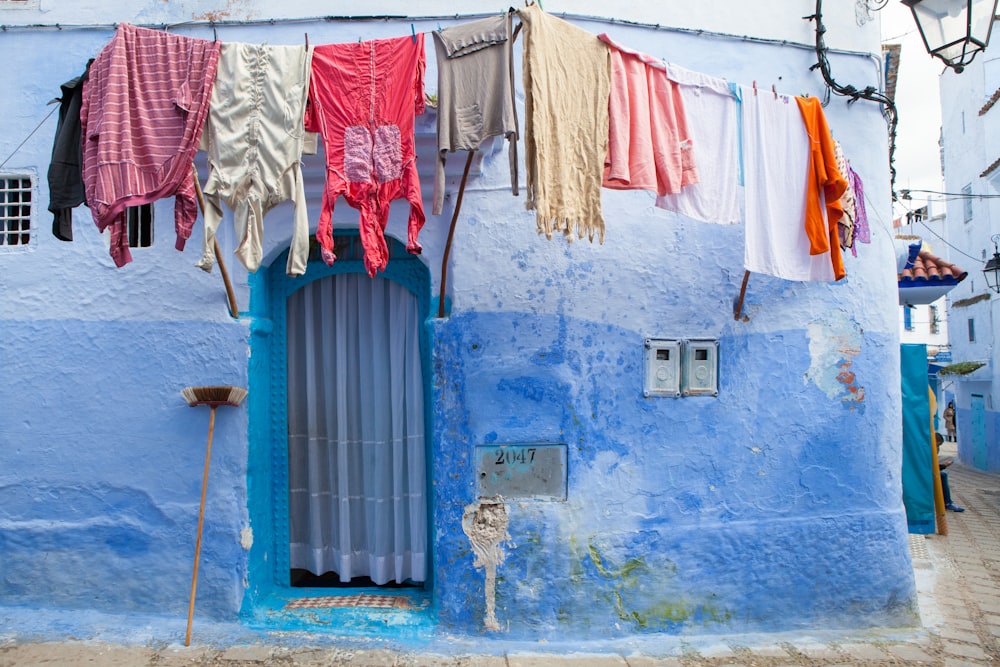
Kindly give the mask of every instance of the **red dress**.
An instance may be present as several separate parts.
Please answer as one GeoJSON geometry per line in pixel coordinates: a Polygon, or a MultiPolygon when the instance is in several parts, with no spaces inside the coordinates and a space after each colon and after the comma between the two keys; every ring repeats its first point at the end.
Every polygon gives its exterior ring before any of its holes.
{"type": "Polygon", "coordinates": [[[331,266],[335,259],[332,231],[332,213],[336,197],[343,195],[349,205],[360,211],[360,236],[365,252],[364,262],[370,277],[385,269],[389,252],[384,237],[391,200],[405,198],[410,202],[407,249],[413,255],[422,252],[417,237],[425,219],[414,149],[414,118],[424,111],[424,87],[425,59],[423,34],[353,43],[315,46],[305,129],[322,134],[327,169],[321,214],[316,234],[324,261],[331,266]]]}

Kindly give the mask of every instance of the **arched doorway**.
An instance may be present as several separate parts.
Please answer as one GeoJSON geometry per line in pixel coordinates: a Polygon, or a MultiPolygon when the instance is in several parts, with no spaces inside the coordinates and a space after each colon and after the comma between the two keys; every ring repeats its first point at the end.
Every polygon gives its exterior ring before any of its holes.
{"type": "Polygon", "coordinates": [[[338,259],[332,267],[312,259],[304,276],[293,278],[284,275],[285,258],[277,257],[267,270],[251,276],[250,448],[248,466],[248,506],[253,534],[244,611],[274,592],[295,598],[293,586],[305,574],[313,586],[317,577],[360,585],[422,584],[430,574],[429,505],[426,449],[430,427],[427,407],[429,350],[424,324],[429,312],[430,279],[428,269],[399,242],[389,238],[390,260],[385,272],[372,279],[364,272],[361,243],[356,233],[339,230],[335,235],[338,259]]]}

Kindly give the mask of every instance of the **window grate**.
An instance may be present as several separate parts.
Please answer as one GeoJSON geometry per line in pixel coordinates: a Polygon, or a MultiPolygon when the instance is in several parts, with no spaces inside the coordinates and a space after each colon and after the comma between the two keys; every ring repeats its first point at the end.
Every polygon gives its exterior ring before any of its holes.
{"type": "Polygon", "coordinates": [[[152,246],[153,240],[153,217],[152,204],[144,204],[137,207],[130,207],[126,209],[127,215],[128,245],[132,248],[143,248],[152,246]]]}
{"type": "Polygon", "coordinates": [[[31,236],[31,225],[33,188],[31,178],[24,176],[11,176],[0,178],[0,246],[23,246],[29,243],[31,236]]]}

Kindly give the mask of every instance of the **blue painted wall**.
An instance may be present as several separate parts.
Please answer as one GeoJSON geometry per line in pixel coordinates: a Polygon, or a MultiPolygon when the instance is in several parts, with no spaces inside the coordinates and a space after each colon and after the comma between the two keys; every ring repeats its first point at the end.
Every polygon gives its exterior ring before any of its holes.
{"type": "MultiPolygon", "coordinates": [[[[475,566],[461,516],[475,500],[474,446],[537,441],[567,444],[567,501],[508,501],[509,533],[496,581],[497,641],[522,638],[592,638],[656,632],[689,633],[904,624],[915,620],[915,594],[900,489],[899,362],[893,249],[882,229],[889,219],[885,125],[876,106],[834,99],[826,108],[830,124],[865,183],[875,242],[847,261],[848,279],[837,285],[793,283],[752,275],[741,321],[731,316],[743,273],[743,229],[693,222],[655,208],[647,193],[604,191],[605,244],[546,240],[535,233],[534,215],[510,195],[505,149],[489,150],[468,187],[451,254],[445,318],[427,321],[434,581],[420,622],[458,636],[484,634],[484,570],[475,566]],[[719,339],[719,397],[643,398],[643,342],[646,337],[719,339]]],[[[186,253],[173,250],[172,200],[156,204],[156,242],[125,269],[114,268],[85,208],[77,213],[75,243],[59,243],[48,234],[49,215],[39,209],[31,246],[0,253],[0,556],[0,601],[30,631],[32,607],[185,614],[209,410],[188,408],[178,392],[188,385],[229,384],[254,388],[242,407],[218,410],[196,612],[206,617],[304,627],[301,619],[257,614],[278,583],[273,565],[280,490],[273,487],[275,455],[268,433],[283,392],[270,375],[277,350],[267,273],[251,276],[229,260],[243,317],[229,318],[220,277],[197,271],[199,223],[186,253]]],[[[45,178],[55,118],[14,154],[15,147],[44,119],[50,99],[111,36],[110,30],[13,30],[0,35],[0,56],[23,65],[10,71],[0,153],[13,155],[4,168],[36,175],[38,202],[48,202],[45,178]]],[[[583,21],[580,26],[699,71],[792,94],[824,94],[808,48],[583,21]]],[[[409,34],[409,21],[306,24],[311,44],[409,34]]],[[[420,261],[432,278],[420,298],[436,299],[455,188],[442,216],[427,218],[420,261]]],[[[303,26],[280,24],[220,28],[222,39],[301,44],[303,26]]],[[[290,207],[282,206],[267,217],[265,263],[282,265],[291,232],[290,207]]],[[[837,78],[861,87],[877,82],[876,57],[831,54],[837,78]]],[[[322,162],[305,158],[311,220],[318,218],[322,162]]],[[[429,187],[433,118],[421,119],[421,176],[429,187]]],[[[135,22],[191,18],[167,2],[132,17],[135,22]]],[[[405,240],[406,206],[394,206],[387,233],[405,240]]],[[[340,202],[334,217],[337,228],[357,228],[357,212],[340,202]]],[[[852,30],[853,7],[827,17],[827,25],[852,30]]],[[[236,242],[228,218],[219,233],[227,260],[236,242]]],[[[786,19],[793,38],[803,29],[806,4],[786,19]]],[[[428,93],[437,81],[432,50],[428,60],[428,93]]],[[[207,38],[212,30],[199,25],[183,32],[207,38]]],[[[410,636],[382,624],[381,637],[410,636]]],[[[433,30],[438,21],[422,21],[414,29],[433,30]]]]}

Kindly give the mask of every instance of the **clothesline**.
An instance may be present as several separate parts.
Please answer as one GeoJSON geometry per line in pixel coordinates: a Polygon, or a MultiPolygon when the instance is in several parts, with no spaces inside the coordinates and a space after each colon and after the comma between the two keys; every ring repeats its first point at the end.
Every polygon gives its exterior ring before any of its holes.
{"type": "MultiPolygon", "coordinates": [[[[623,46],[604,34],[596,36],[534,6],[517,12],[525,29],[524,72],[560,71],[568,52],[578,66],[563,85],[537,87],[525,76],[526,108],[560,108],[560,121],[526,115],[527,208],[535,210],[539,233],[604,239],[600,188],[655,191],[658,206],[704,222],[747,225],[745,270],[796,280],[838,280],[845,275],[840,250],[854,249],[853,206],[837,202],[847,191],[848,164],[830,134],[818,100],[779,95],[774,86],[767,92],[682,68],[623,46]],[[769,165],[811,174],[809,192],[761,180],[755,169],[743,167],[744,154],[765,172],[769,165]],[[621,122],[632,95],[657,100],[648,110],[649,132],[621,122]],[[608,107],[566,105],[562,95],[581,86],[609,96],[608,107]],[[555,167],[580,159],[579,148],[586,151],[585,178],[571,192],[555,167]],[[595,141],[581,144],[561,135],[565,127],[586,127],[595,141]],[[667,97],[649,96],[649,68],[667,97]],[[766,201],[798,202],[779,216],[766,201]],[[822,157],[810,156],[809,136],[822,141],[822,157]],[[688,120],[683,107],[695,103],[702,107],[688,120]],[[741,196],[747,196],[745,220],[739,214],[741,196]],[[824,214],[819,193],[824,189],[827,202],[824,214]],[[788,153],[802,158],[789,166],[788,153]],[[853,215],[838,225],[847,208],[853,215]],[[572,152],[560,158],[560,147],[572,152]],[[756,196],[766,189],[771,198],[756,196]]],[[[279,202],[248,180],[249,190],[228,188],[243,181],[242,160],[228,148],[242,143],[220,133],[231,124],[211,114],[237,112],[246,121],[263,113],[254,95],[290,102],[263,89],[240,94],[240,82],[258,81],[273,91],[296,90],[291,118],[305,117],[304,129],[346,141],[324,141],[329,172],[344,175],[327,180],[316,237],[328,265],[336,259],[331,232],[333,204],[342,193],[359,212],[366,270],[373,276],[384,269],[387,208],[368,206],[373,192],[410,200],[407,251],[420,254],[417,236],[425,221],[412,140],[403,141],[424,106],[424,31],[418,34],[409,16],[380,19],[411,22],[410,35],[355,44],[273,46],[199,39],[122,24],[100,55],[80,113],[81,124],[99,123],[120,133],[148,131],[152,124],[139,122],[170,107],[172,90],[185,89],[190,113],[172,129],[184,162],[190,162],[205,126],[205,150],[217,152],[214,168],[233,172],[224,177],[208,174],[205,254],[198,266],[208,271],[218,253],[212,244],[224,203],[234,211],[238,245],[235,253],[251,273],[259,267],[264,213],[279,202]],[[369,69],[362,86],[385,106],[379,126],[359,117],[343,128],[330,112],[344,103],[339,76],[360,61],[369,69]],[[139,99],[150,111],[105,106],[106,97],[140,85],[153,88],[139,99]],[[247,107],[228,111],[208,97],[225,93],[247,107]],[[133,55],[139,42],[160,50],[137,61],[133,55]],[[385,97],[375,94],[388,81],[396,81],[385,97]],[[268,66],[273,59],[289,59],[288,66],[268,66]],[[398,70],[399,77],[379,77],[379,73],[398,70]],[[353,186],[371,181],[373,190],[353,186]]],[[[440,114],[457,107],[488,109],[489,133],[509,139],[513,195],[517,193],[517,116],[513,109],[512,12],[490,13],[475,23],[433,31],[439,62],[439,172],[447,153],[477,145],[485,138],[443,135],[440,114]],[[479,68],[459,64],[472,57],[490,58],[496,85],[468,85],[479,68]],[[503,100],[444,100],[443,76],[461,93],[503,91],[503,100]]],[[[112,255],[119,266],[131,261],[122,228],[120,186],[141,176],[114,152],[123,144],[105,131],[102,144],[85,143],[84,180],[94,191],[92,213],[99,229],[112,228],[112,255]],[[107,165],[126,165],[112,173],[107,165]]],[[[295,228],[287,271],[290,276],[305,272],[309,227],[298,161],[302,146],[296,143],[251,148],[269,151],[276,172],[266,181],[283,182],[279,195],[295,203],[295,228]]],[[[140,182],[150,200],[174,193],[178,251],[183,249],[196,215],[189,173],[167,183],[140,182]]]]}
{"type": "MultiPolygon", "coordinates": [[[[466,21],[493,16],[498,12],[428,15],[314,16],[297,18],[199,20],[174,23],[131,23],[136,26],[167,31],[178,28],[201,27],[210,28],[348,22],[385,22],[394,21],[405,22],[466,21]]],[[[593,15],[562,12],[550,14],[569,21],[583,21],[642,28],[676,33],[736,40],[767,45],[782,46],[814,51],[815,44],[702,29],[690,28],[593,15]]],[[[34,23],[21,25],[15,24],[0,24],[0,32],[27,30],[116,30],[119,23],[72,24],[56,23],[34,23]]],[[[882,59],[870,53],[846,49],[829,48],[827,52],[841,55],[870,58],[880,68],[882,59]]]]}

